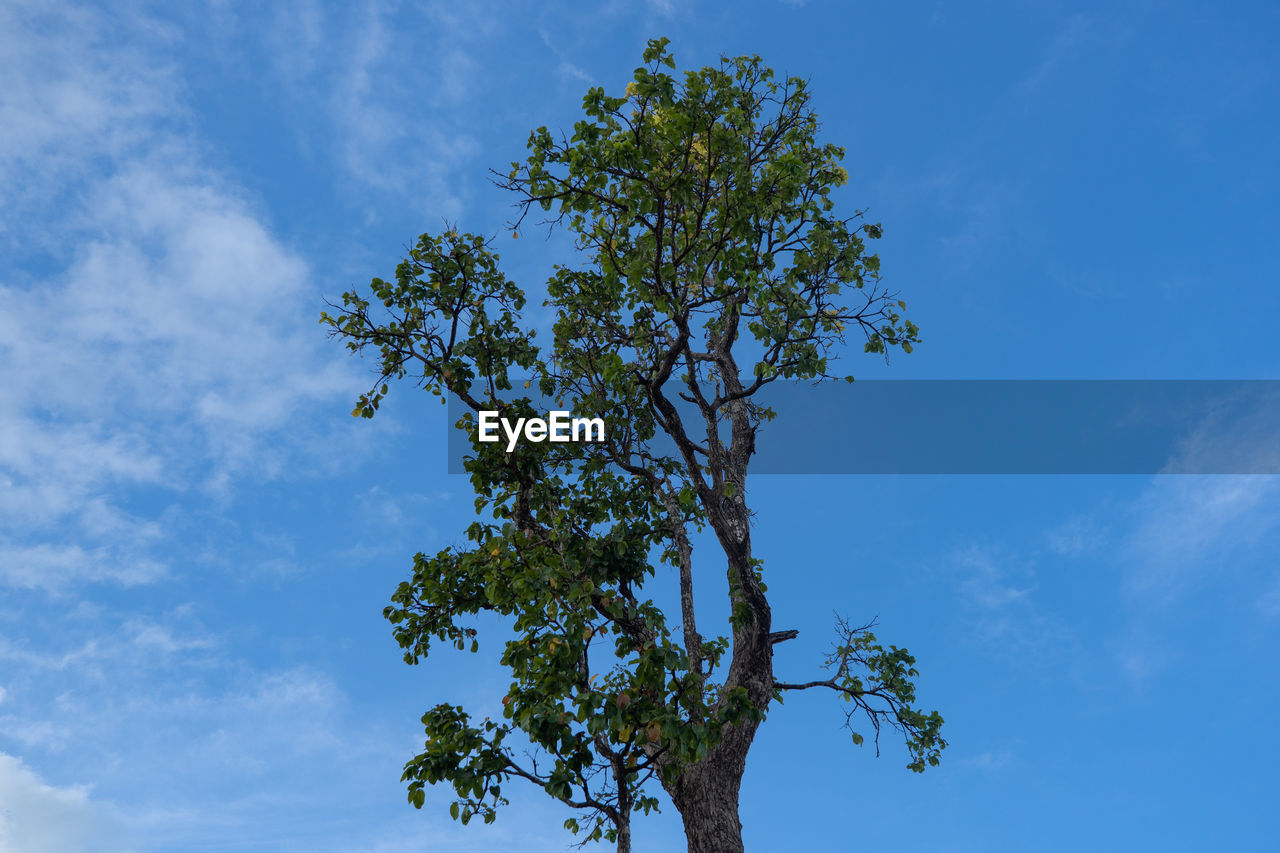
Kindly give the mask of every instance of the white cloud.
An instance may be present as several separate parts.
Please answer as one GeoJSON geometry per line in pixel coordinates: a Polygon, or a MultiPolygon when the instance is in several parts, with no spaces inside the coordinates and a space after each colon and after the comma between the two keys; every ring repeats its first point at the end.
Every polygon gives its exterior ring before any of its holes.
{"type": "Polygon", "coordinates": [[[59,787],[47,784],[18,758],[0,752],[0,853],[92,853],[123,850],[119,825],[106,811],[90,800],[88,786],[59,787]]]}
{"type": "Polygon", "coordinates": [[[227,178],[202,166],[198,143],[182,130],[179,84],[163,55],[174,35],[142,17],[110,16],[89,10],[18,3],[0,9],[0,123],[11,129],[0,142],[0,186],[5,192],[14,254],[41,247],[55,259],[34,274],[11,262],[0,281],[0,369],[0,511],[15,524],[0,537],[0,584],[57,592],[84,580],[138,584],[165,577],[165,566],[146,551],[163,542],[168,525],[125,509],[129,489],[161,486],[174,495],[196,486],[223,492],[243,474],[269,478],[288,460],[290,443],[276,440],[287,426],[304,442],[311,437],[297,418],[309,405],[355,394],[355,373],[339,352],[326,349],[315,321],[321,303],[306,262],[276,238],[260,213],[227,178]],[[41,199],[60,199],[56,217],[41,199]]]}
{"type": "Polygon", "coordinates": [[[0,657],[10,685],[0,722],[0,743],[18,744],[49,762],[91,771],[94,782],[111,790],[132,791],[125,820],[130,825],[162,813],[179,822],[164,827],[167,832],[194,832],[193,826],[253,816],[256,821],[271,804],[242,801],[246,786],[266,784],[273,797],[302,802],[295,786],[316,773],[336,774],[359,766],[364,774],[373,761],[392,772],[402,758],[368,721],[354,728],[345,694],[330,676],[307,666],[259,667],[234,657],[226,640],[204,629],[193,608],[184,606],[155,619],[134,616],[121,621],[104,614],[79,613],[69,620],[54,620],[68,638],[36,645],[0,638],[0,657]],[[183,819],[170,813],[190,806],[193,812],[183,819]]]}
{"type": "Polygon", "coordinates": [[[205,177],[140,165],[102,185],[90,203],[97,212],[98,239],[89,242],[66,275],[62,319],[53,333],[58,344],[89,349],[85,356],[109,355],[108,369],[91,377],[98,393],[75,382],[74,396],[104,406],[126,402],[140,415],[175,414],[209,430],[204,437],[220,443],[230,434],[242,434],[278,427],[304,402],[331,394],[341,388],[346,372],[319,361],[304,262],[276,242],[242,202],[205,177]]]}
{"type": "Polygon", "coordinates": [[[201,634],[184,637],[175,633],[172,627],[151,622],[145,619],[136,618],[128,621],[123,627],[124,631],[138,651],[151,655],[172,655],[187,651],[211,649],[217,644],[210,636],[201,634]]]}
{"type": "Polygon", "coordinates": [[[123,554],[108,548],[85,549],[78,545],[59,545],[40,543],[21,547],[0,547],[0,583],[13,587],[44,590],[53,593],[63,592],[84,582],[112,581],[127,586],[132,586],[152,582],[164,576],[167,570],[162,563],[141,556],[123,554]]]}
{"type": "MultiPolygon", "coordinates": [[[[69,186],[82,177],[94,158],[115,158],[154,138],[156,116],[176,117],[181,114],[175,98],[176,86],[168,63],[135,51],[110,47],[121,40],[129,16],[109,15],[67,5],[18,0],[0,5],[0,80],[0,128],[0,195],[6,199],[0,211],[0,226],[9,240],[56,246],[56,235],[27,227],[17,234],[14,230],[34,213],[58,214],[67,200],[69,186]]],[[[158,27],[148,27],[147,37],[164,41],[168,38],[158,27]]]]}
{"type": "MultiPolygon", "coordinates": [[[[0,285],[0,324],[10,334],[0,360],[10,381],[0,393],[0,474],[4,475],[0,504],[13,517],[41,527],[72,517],[85,531],[126,533],[131,542],[151,538],[153,522],[124,513],[108,495],[133,485],[162,484],[177,492],[200,482],[223,489],[236,476],[254,467],[271,475],[283,452],[264,439],[287,424],[307,405],[354,390],[349,365],[321,358],[304,263],[274,240],[243,203],[219,187],[216,180],[162,164],[132,164],[89,192],[90,224],[68,270],[36,290],[0,285]]],[[[138,570],[84,570],[138,579],[138,570]]]]}
{"type": "MultiPolygon", "coordinates": [[[[51,685],[50,672],[69,671],[82,681],[102,682],[105,674],[112,683],[128,683],[133,675],[168,666],[180,658],[187,667],[208,659],[207,652],[218,645],[195,617],[190,606],[174,608],[158,618],[134,617],[115,624],[109,623],[107,614],[97,605],[82,603],[52,618],[60,627],[58,642],[47,640],[33,649],[31,643],[0,635],[0,661],[8,661],[15,677],[20,673],[32,676],[43,685],[51,685]]],[[[33,627],[43,629],[49,626],[32,618],[33,627]]],[[[35,630],[37,636],[47,632],[35,630]]]]}

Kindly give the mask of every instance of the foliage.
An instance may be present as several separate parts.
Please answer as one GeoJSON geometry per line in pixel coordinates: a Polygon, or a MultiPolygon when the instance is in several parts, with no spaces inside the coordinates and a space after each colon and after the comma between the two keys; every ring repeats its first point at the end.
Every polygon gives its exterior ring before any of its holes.
{"type": "Polygon", "coordinates": [[[477,651],[476,614],[497,613],[513,628],[500,660],[513,674],[501,720],[474,720],[460,707],[443,703],[425,713],[425,749],[405,766],[411,803],[423,805],[425,785],[448,782],[455,790],[454,817],[494,819],[507,780],[520,776],[587,814],[586,838],[629,842],[630,813],[657,807],[647,782],[658,780],[682,809],[695,790],[686,783],[723,754],[747,748],[756,727],[783,690],[823,686],[837,691],[871,719],[902,730],[916,771],[938,761],[941,717],[914,710],[913,657],[843,623],[830,680],[790,685],[772,679],[772,646],[796,632],[772,633],[761,562],[751,555],[746,473],[759,425],[773,414],[751,398],[771,381],[828,378],[828,359],[854,332],[866,352],[911,351],[919,330],[900,314],[906,305],[879,285],[879,260],[865,245],[882,234],[880,225],[833,215],[832,191],[847,180],[841,147],[817,142],[818,124],[803,80],[778,81],[757,56],[728,59],[677,78],[665,38],[652,41],[621,96],[591,88],[570,138],[540,128],[529,135],[529,155],[496,181],[519,198],[515,231],[535,209],[574,234],[581,264],[556,266],[546,288],[556,317],[552,344],[544,353],[523,321],[524,292],[502,274],[490,240],[453,230],[421,237],[389,281],[374,278],[367,297],[351,291],[321,319],[354,353],[377,352],[380,376],[352,413],[372,418],[393,380],[412,378],[428,391],[462,401],[473,450],[466,463],[481,518],[467,529],[468,546],[415,557],[412,578],[399,585],[386,612],[408,663],[418,663],[438,642],[477,651]],[[512,382],[517,375],[546,399],[559,399],[577,415],[604,417],[607,440],[594,444],[524,443],[509,455],[502,444],[476,442],[473,412],[496,409],[509,418],[538,414],[512,382]],[[723,551],[732,616],[725,635],[706,641],[695,627],[691,533],[709,525],[723,551]],[[678,632],[644,591],[661,564],[677,568],[682,602],[678,632]]]}

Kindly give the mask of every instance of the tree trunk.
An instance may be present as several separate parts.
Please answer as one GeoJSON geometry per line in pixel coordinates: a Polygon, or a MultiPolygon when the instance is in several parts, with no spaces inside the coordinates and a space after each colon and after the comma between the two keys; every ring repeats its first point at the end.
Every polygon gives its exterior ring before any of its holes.
{"type": "Polygon", "coordinates": [[[719,762],[708,760],[684,772],[671,787],[670,793],[683,821],[689,853],[743,853],[742,828],[739,817],[739,793],[742,774],[724,766],[719,762]]]}
{"type": "Polygon", "coordinates": [[[633,793],[627,782],[627,769],[622,758],[618,754],[609,751],[615,779],[618,786],[618,800],[613,809],[608,812],[617,830],[616,845],[616,853],[631,853],[631,823],[633,803],[633,793]]]}
{"type": "Polygon", "coordinates": [[[689,853],[743,853],[742,827],[739,817],[739,795],[747,755],[759,723],[748,718],[725,729],[723,737],[702,762],[686,767],[666,788],[682,818],[685,830],[689,853]]]}
{"type": "MultiPolygon", "coordinates": [[[[749,516],[740,492],[736,497],[713,507],[707,512],[728,559],[727,573],[731,607],[741,616],[734,626],[732,658],[726,675],[725,688],[745,688],[750,702],[763,716],[772,697],[772,644],[770,640],[771,613],[767,600],[755,578],[751,557],[749,516]]],[[[743,853],[742,828],[738,813],[740,788],[747,755],[760,721],[746,717],[724,728],[721,739],[701,762],[683,768],[667,789],[683,820],[689,853],[743,853]]]]}

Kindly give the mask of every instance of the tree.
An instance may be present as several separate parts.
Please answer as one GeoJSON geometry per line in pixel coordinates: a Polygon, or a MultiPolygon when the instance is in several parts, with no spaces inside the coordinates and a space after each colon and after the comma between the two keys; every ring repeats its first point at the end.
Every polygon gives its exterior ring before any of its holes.
{"type": "MultiPolygon", "coordinates": [[[[411,377],[432,393],[462,402],[473,449],[466,462],[481,518],[467,528],[468,546],[414,557],[413,578],[400,584],[385,611],[408,663],[418,663],[438,642],[478,651],[476,614],[499,614],[512,628],[500,658],[513,677],[501,720],[475,720],[461,707],[442,703],[425,713],[426,747],[404,767],[410,801],[421,808],[426,785],[448,781],[455,791],[454,818],[494,820],[508,780],[522,778],[584,813],[585,836],[630,848],[631,815],[657,806],[652,783],[660,783],[680,812],[691,851],[742,851],[738,796],[748,750],[767,711],[789,691],[828,689],[849,703],[848,725],[878,734],[885,725],[902,733],[914,772],[939,763],[942,717],[916,709],[914,658],[904,649],[880,644],[870,629],[840,620],[826,678],[787,683],[773,674],[773,646],[798,632],[773,630],[762,561],[753,555],[747,474],[759,430],[773,414],[756,395],[776,380],[829,380],[828,362],[853,334],[867,353],[910,352],[919,330],[900,314],[906,305],[880,285],[879,259],[865,249],[882,231],[859,213],[836,217],[830,191],[847,180],[841,147],[817,141],[819,126],[803,79],[780,80],[756,56],[727,59],[676,78],[666,39],[652,40],[622,96],[591,88],[571,138],[540,128],[529,136],[527,157],[494,181],[518,196],[513,235],[533,210],[574,234],[580,264],[556,266],[546,288],[556,315],[553,341],[545,355],[522,320],[525,292],[502,274],[491,240],[453,230],[422,236],[388,281],[374,278],[368,295],[350,292],[321,319],[357,354],[372,348],[381,358],[379,377],[352,414],[372,418],[392,381],[411,377]],[[512,384],[527,376],[524,388],[606,422],[605,440],[595,443],[488,443],[477,441],[476,413],[492,409],[510,420],[535,415],[534,399],[512,384]],[[694,603],[693,533],[708,528],[718,544],[731,616],[721,635],[709,640],[699,631],[694,603]],[[675,568],[681,609],[677,631],[647,593],[661,565],[675,568]]],[[[711,560],[698,560],[699,590],[710,580],[711,560]]]]}

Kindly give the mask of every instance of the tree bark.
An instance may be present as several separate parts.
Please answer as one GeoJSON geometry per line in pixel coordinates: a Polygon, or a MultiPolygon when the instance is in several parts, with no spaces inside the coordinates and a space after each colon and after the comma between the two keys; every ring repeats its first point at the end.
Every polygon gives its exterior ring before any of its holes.
{"type": "MultiPolygon", "coordinates": [[[[666,788],[683,820],[689,853],[743,853],[742,828],[739,815],[739,794],[747,757],[760,720],[745,718],[724,728],[721,739],[701,762],[685,767],[666,788]]],[[[768,605],[751,574],[749,559],[749,537],[743,536],[744,542],[731,561],[730,576],[737,581],[730,603],[736,605],[741,596],[749,604],[748,619],[735,626],[733,656],[726,679],[726,688],[745,687],[751,703],[761,711],[767,709],[772,692],[772,646],[769,635],[771,616],[768,605]]]]}
{"type": "Polygon", "coordinates": [[[618,785],[618,799],[613,816],[617,830],[616,847],[616,853],[631,853],[631,822],[633,802],[632,791],[626,782],[627,770],[621,757],[613,755],[612,762],[615,778],[618,785]]]}
{"type": "Polygon", "coordinates": [[[746,735],[746,743],[729,750],[719,749],[700,764],[687,768],[667,789],[683,821],[689,853],[743,853],[742,828],[739,816],[739,794],[747,747],[754,732],[755,725],[749,724],[751,733],[737,731],[738,736],[746,735]]]}

